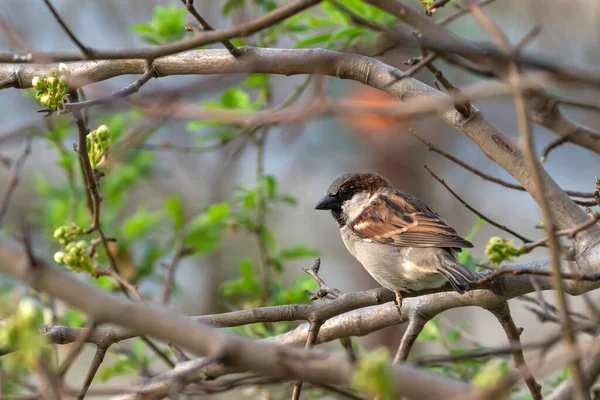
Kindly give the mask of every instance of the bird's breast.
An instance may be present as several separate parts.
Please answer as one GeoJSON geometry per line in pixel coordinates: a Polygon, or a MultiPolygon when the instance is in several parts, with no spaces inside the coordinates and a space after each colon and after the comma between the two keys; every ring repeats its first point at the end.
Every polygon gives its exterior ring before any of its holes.
{"type": "Polygon", "coordinates": [[[440,262],[437,254],[442,249],[428,248],[415,248],[395,246],[376,243],[370,240],[366,240],[359,237],[349,227],[343,226],[340,231],[344,243],[349,252],[355,257],[376,281],[384,287],[392,290],[415,291],[438,287],[442,286],[445,282],[445,278],[436,272],[440,262]]]}

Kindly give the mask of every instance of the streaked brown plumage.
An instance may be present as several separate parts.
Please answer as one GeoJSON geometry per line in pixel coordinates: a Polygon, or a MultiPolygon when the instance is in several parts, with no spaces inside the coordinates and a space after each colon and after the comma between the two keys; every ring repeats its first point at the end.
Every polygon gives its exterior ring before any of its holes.
{"type": "Polygon", "coordinates": [[[447,224],[445,220],[419,199],[393,188],[388,180],[376,174],[346,174],[335,180],[329,188],[327,194],[317,205],[316,209],[329,209],[339,225],[343,241],[347,248],[353,255],[381,285],[395,292],[399,303],[401,302],[400,291],[412,291],[440,287],[447,281],[460,293],[467,291],[469,284],[478,281],[480,275],[457,262],[455,255],[460,249],[474,247],[470,242],[460,237],[454,229],[447,224]]]}

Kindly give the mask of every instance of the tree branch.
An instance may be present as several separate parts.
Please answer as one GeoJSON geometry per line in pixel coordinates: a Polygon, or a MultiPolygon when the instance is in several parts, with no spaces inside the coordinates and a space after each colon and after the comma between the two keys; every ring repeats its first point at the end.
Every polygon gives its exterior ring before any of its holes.
{"type": "MultiPolygon", "coordinates": [[[[522,347],[520,339],[522,329],[517,328],[512,318],[508,302],[505,302],[502,306],[488,310],[495,316],[505,332],[510,346],[515,345],[520,348],[522,347]]],[[[522,349],[512,352],[513,360],[522,377],[525,381],[529,389],[534,400],[541,400],[543,397],[541,391],[541,385],[538,384],[526,363],[522,349]]]]}

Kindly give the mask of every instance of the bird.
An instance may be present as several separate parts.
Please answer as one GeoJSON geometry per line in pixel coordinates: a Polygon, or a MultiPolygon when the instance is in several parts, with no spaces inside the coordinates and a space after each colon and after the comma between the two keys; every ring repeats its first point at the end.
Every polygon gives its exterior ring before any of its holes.
{"type": "Polygon", "coordinates": [[[319,210],[330,210],[333,217],[338,224],[342,239],[347,249],[354,257],[380,285],[394,292],[396,297],[395,302],[400,311],[402,304],[402,292],[411,292],[438,288],[449,282],[455,291],[462,294],[469,290],[470,284],[476,283],[482,276],[476,272],[460,264],[455,256],[464,248],[472,248],[473,244],[459,236],[455,230],[447,224],[444,219],[418,198],[394,188],[389,180],[375,173],[349,173],[339,177],[330,185],[325,196],[319,200],[315,208],[319,210]]]}

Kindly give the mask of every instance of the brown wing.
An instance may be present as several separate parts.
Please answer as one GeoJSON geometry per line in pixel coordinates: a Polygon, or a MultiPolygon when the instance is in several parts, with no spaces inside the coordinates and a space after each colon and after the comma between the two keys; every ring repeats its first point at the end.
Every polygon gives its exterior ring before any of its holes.
{"type": "Polygon", "coordinates": [[[457,232],[452,228],[436,213],[418,198],[396,191],[390,190],[379,195],[355,220],[352,225],[353,231],[362,238],[371,240],[378,243],[407,247],[469,248],[473,246],[470,242],[458,236],[457,232]]]}

